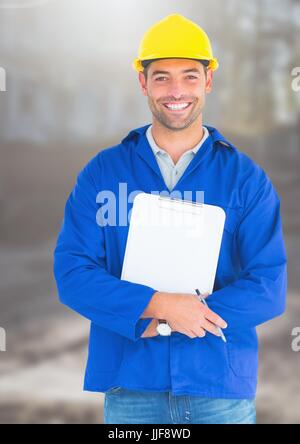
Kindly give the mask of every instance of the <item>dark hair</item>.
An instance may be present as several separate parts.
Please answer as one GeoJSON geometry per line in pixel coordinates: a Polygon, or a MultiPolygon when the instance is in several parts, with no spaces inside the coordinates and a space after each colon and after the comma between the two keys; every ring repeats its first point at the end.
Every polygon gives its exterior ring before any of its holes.
{"type": "MultiPolygon", "coordinates": [[[[147,60],[141,61],[141,63],[144,68],[143,72],[146,80],[147,80],[148,72],[149,67],[151,63],[157,60],[161,60],[159,59],[150,59],[152,60],[147,60]]],[[[201,63],[204,66],[205,76],[207,73],[209,62],[208,60],[191,59],[194,60],[195,60],[201,63]]]]}

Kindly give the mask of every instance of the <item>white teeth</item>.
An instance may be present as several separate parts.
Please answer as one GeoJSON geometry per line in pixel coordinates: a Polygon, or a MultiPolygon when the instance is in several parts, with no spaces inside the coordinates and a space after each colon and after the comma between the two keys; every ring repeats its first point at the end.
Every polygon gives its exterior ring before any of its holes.
{"type": "Polygon", "coordinates": [[[173,105],[169,104],[165,104],[166,107],[171,109],[173,110],[177,110],[186,108],[189,104],[190,103],[184,103],[180,104],[175,104],[173,105]]]}

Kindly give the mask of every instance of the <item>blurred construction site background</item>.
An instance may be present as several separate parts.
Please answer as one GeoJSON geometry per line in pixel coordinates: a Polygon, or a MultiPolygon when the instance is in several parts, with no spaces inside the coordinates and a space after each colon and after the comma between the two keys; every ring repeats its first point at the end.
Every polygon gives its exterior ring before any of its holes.
{"type": "Polygon", "coordinates": [[[300,174],[300,81],[296,81],[300,71],[300,2],[295,0],[164,0],[112,0],[108,2],[95,0],[0,0],[0,326],[6,330],[6,351],[0,351],[0,423],[101,423],[103,419],[103,394],[83,392],[82,387],[86,359],[89,322],[59,303],[52,272],[52,253],[62,218],[65,202],[79,171],[90,158],[102,149],[117,143],[132,129],[151,122],[151,115],[131,63],[137,52],[140,39],[147,28],[165,16],[175,12],[183,14],[203,27],[210,37],[221,66],[214,76],[214,90],[208,98],[203,123],[215,126],[240,149],[260,164],[271,178],[281,198],[282,215],[288,258],[289,283],[286,315],[258,328],[260,343],[259,387],[257,395],[258,423],[300,423],[300,353],[291,347],[293,329],[300,326],[300,290],[298,280],[300,273],[300,201],[299,196],[300,174]]]}

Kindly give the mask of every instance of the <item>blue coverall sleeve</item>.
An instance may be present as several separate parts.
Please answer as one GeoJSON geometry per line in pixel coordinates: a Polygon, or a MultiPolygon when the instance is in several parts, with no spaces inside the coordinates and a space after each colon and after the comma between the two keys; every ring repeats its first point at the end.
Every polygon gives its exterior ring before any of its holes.
{"type": "Polygon", "coordinates": [[[59,300],[64,304],[101,327],[112,331],[134,341],[138,340],[152,319],[140,319],[156,290],[147,286],[122,280],[106,271],[106,256],[103,227],[98,224],[96,218],[98,207],[96,200],[97,193],[91,170],[90,161],[78,175],[76,183],[66,202],[64,216],[54,252],[54,274],[57,286],[59,300]]]}
{"type": "Polygon", "coordinates": [[[237,247],[241,270],[237,279],[228,285],[214,292],[206,298],[209,308],[222,317],[228,323],[228,329],[242,328],[252,328],[282,314],[285,310],[287,282],[287,261],[283,236],[280,212],[280,200],[269,178],[265,175],[251,197],[237,228],[237,247]]]}

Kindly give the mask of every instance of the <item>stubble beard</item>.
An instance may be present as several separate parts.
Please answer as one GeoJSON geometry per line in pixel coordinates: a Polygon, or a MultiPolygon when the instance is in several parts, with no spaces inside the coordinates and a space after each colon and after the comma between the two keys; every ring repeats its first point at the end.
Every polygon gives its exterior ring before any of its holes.
{"type": "Polygon", "coordinates": [[[191,109],[188,115],[182,120],[174,118],[174,119],[168,117],[164,112],[159,110],[152,99],[148,95],[148,101],[149,107],[153,115],[160,124],[166,128],[172,131],[181,131],[187,128],[193,124],[197,119],[202,112],[203,106],[197,106],[198,99],[191,105],[191,109]]]}

